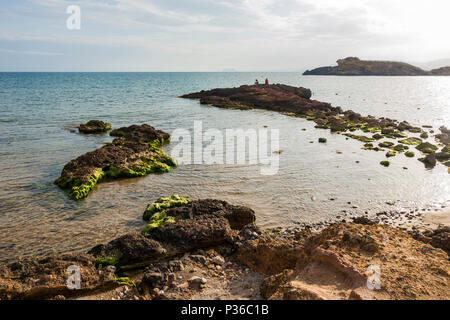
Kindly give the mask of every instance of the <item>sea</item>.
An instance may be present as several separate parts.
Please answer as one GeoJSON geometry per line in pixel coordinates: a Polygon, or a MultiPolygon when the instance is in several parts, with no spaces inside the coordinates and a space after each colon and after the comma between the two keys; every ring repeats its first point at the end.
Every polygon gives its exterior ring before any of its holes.
{"type": "MultiPolygon", "coordinates": [[[[434,169],[428,169],[416,158],[407,158],[402,153],[390,159],[390,167],[382,167],[379,162],[386,159],[385,153],[361,150],[363,143],[326,130],[314,128],[314,122],[264,110],[231,110],[202,105],[196,100],[178,98],[183,94],[220,87],[234,87],[268,79],[270,83],[279,83],[310,88],[315,99],[366,115],[407,121],[416,126],[432,126],[431,130],[437,133],[440,126],[450,127],[450,77],[365,77],[303,76],[297,72],[139,73],[81,73],[0,73],[0,262],[8,262],[20,257],[84,251],[99,243],[103,243],[131,231],[139,231],[144,225],[142,215],[147,205],[159,197],[176,194],[196,199],[213,198],[251,207],[256,212],[257,224],[263,228],[297,226],[306,224],[345,220],[358,215],[375,215],[380,212],[396,212],[400,215],[412,212],[426,213],[450,207],[450,177],[448,168],[439,163],[434,169]],[[261,175],[261,164],[247,163],[183,164],[169,173],[138,178],[99,183],[86,200],[74,201],[53,183],[66,163],[113,140],[108,134],[84,135],[77,133],[76,125],[96,118],[112,124],[113,128],[145,123],[172,134],[179,128],[193,132],[195,122],[202,124],[202,130],[215,129],[223,132],[227,129],[279,130],[279,167],[275,175],[261,175]],[[326,144],[317,143],[319,137],[327,138],[326,144]]],[[[163,148],[169,156],[178,143],[173,140],[163,148]]]]}

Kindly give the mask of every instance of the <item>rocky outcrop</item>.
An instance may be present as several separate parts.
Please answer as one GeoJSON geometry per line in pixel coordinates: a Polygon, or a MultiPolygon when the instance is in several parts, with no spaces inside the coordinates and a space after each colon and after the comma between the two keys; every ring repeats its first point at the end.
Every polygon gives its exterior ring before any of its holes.
{"type": "Polygon", "coordinates": [[[103,133],[109,131],[111,128],[111,124],[98,120],[91,120],[86,123],[80,124],[78,127],[79,132],[82,133],[86,134],[97,133],[103,133]]]}
{"type": "Polygon", "coordinates": [[[106,179],[112,179],[144,176],[151,173],[161,173],[168,172],[172,167],[176,167],[176,162],[159,148],[162,144],[169,141],[170,135],[164,132],[155,129],[147,124],[144,124],[139,126],[135,125],[125,128],[121,128],[117,130],[113,130],[110,134],[121,137],[115,139],[110,143],[94,151],[85,154],[67,163],[62,170],[61,175],[55,182],[61,188],[68,190],[70,197],[76,200],[85,198],[92,191],[96,184],[106,179]]]}
{"type": "Polygon", "coordinates": [[[429,72],[409,64],[401,62],[387,61],[375,61],[361,60],[356,57],[349,57],[337,60],[337,66],[320,67],[312,70],[308,70],[303,73],[303,75],[328,75],[351,76],[413,76],[436,75],[450,75],[449,67],[435,69],[429,72]]]}
{"type": "MultiPolygon", "coordinates": [[[[428,133],[421,128],[414,126],[407,122],[386,118],[376,118],[372,116],[364,116],[351,110],[344,111],[341,107],[333,107],[327,103],[311,100],[311,93],[309,89],[278,84],[272,85],[246,85],[235,88],[229,88],[215,89],[188,94],[181,96],[183,98],[200,99],[200,104],[209,104],[217,107],[243,110],[255,108],[281,112],[287,116],[304,118],[315,122],[318,129],[328,129],[334,133],[343,134],[350,138],[358,140],[366,144],[361,148],[365,150],[383,151],[388,147],[387,156],[392,157],[409,149],[409,145],[415,145],[426,157],[424,163],[427,168],[432,168],[434,159],[449,167],[450,162],[447,158],[449,145],[449,134],[447,128],[441,127],[441,133],[434,136],[440,144],[444,146],[441,152],[437,154],[438,147],[415,136],[408,137],[407,133],[420,134],[424,139],[428,139],[428,133]],[[383,138],[398,139],[398,144],[388,141],[381,142],[379,146],[374,146],[372,142],[383,138]],[[357,131],[374,135],[371,137],[360,134],[350,133],[357,131]],[[430,154],[436,152],[436,156],[430,154]]],[[[326,138],[320,138],[318,142],[326,142],[326,138]]]]}
{"type": "Polygon", "coordinates": [[[421,232],[417,230],[410,232],[414,239],[421,241],[425,243],[430,244],[434,247],[439,248],[443,250],[450,256],[450,227],[446,226],[440,226],[434,230],[428,230],[421,232]]]}

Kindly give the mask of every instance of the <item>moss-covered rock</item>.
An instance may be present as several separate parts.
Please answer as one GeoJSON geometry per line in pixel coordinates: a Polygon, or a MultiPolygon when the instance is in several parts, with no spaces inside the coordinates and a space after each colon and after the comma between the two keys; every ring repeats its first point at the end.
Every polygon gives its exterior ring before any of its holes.
{"type": "Polygon", "coordinates": [[[344,135],[351,138],[362,142],[367,143],[375,141],[375,139],[371,137],[368,137],[364,135],[357,135],[349,133],[345,133],[342,135],[344,135]]]}
{"type": "Polygon", "coordinates": [[[326,143],[327,141],[327,139],[325,138],[319,138],[318,141],[320,143],[326,143]]]}
{"type": "Polygon", "coordinates": [[[405,156],[410,157],[414,157],[415,155],[415,153],[411,151],[407,151],[406,153],[405,151],[405,156]]]}

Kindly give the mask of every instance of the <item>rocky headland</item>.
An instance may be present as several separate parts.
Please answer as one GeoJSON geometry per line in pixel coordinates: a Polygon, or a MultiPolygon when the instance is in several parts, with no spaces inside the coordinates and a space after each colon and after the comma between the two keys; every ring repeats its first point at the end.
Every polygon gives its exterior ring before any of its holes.
{"type": "Polygon", "coordinates": [[[391,61],[377,61],[361,60],[356,57],[349,57],[337,60],[337,66],[327,66],[305,71],[302,75],[327,75],[350,76],[416,76],[437,75],[446,76],[450,75],[450,67],[444,67],[427,71],[423,70],[420,68],[407,63],[391,61]]]}
{"type": "Polygon", "coordinates": [[[55,182],[56,185],[68,191],[70,197],[76,200],[86,198],[93,189],[96,184],[106,179],[112,179],[136,177],[140,177],[152,173],[164,173],[177,166],[176,161],[162,151],[160,146],[170,141],[170,135],[162,131],[158,130],[147,124],[141,125],[134,125],[110,131],[110,135],[116,137],[113,141],[100,148],[82,155],[66,164],[63,169],[60,176],[55,182]]]}
{"type": "Polygon", "coordinates": [[[412,235],[403,230],[380,224],[365,218],[358,218],[351,222],[334,224],[316,232],[310,228],[274,229],[261,230],[255,223],[255,214],[252,209],[213,199],[193,200],[175,195],[152,202],[142,216],[149,224],[139,233],[129,233],[107,243],[95,246],[86,253],[77,253],[41,258],[26,258],[0,267],[0,299],[131,299],[138,300],[161,299],[388,299],[448,299],[450,295],[450,268],[448,252],[450,229],[442,228],[424,234],[419,232],[412,235]],[[72,273],[68,272],[69,266],[76,266],[80,272],[80,288],[70,290],[67,285],[72,273]],[[373,281],[373,270],[379,270],[380,287],[374,289],[367,283],[373,281]]]}
{"type": "MultiPolygon", "coordinates": [[[[333,132],[364,143],[362,149],[380,152],[386,152],[386,159],[403,153],[407,157],[414,158],[415,154],[411,149],[412,147],[423,155],[417,159],[428,168],[432,168],[439,162],[450,168],[450,131],[444,125],[439,128],[440,133],[436,133],[430,126],[425,125],[421,127],[414,126],[405,121],[386,118],[377,118],[373,116],[364,116],[351,110],[344,110],[340,107],[333,107],[328,103],[312,100],[310,89],[279,84],[270,85],[245,85],[234,88],[220,88],[183,95],[182,98],[199,99],[201,104],[222,108],[246,110],[255,108],[281,112],[288,116],[303,118],[315,122],[318,129],[327,129],[333,132]],[[430,142],[433,137],[435,145],[430,142]]],[[[387,159],[379,163],[387,167],[391,164],[387,159]]],[[[318,142],[327,143],[324,138],[318,142]]]]}

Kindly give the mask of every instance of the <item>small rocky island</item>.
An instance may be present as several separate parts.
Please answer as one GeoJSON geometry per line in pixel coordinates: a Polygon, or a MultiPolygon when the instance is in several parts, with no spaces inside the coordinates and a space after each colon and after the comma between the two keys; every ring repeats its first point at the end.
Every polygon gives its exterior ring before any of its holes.
{"type": "Polygon", "coordinates": [[[450,67],[444,67],[427,71],[407,63],[391,61],[377,61],[361,60],[356,57],[348,57],[346,58],[337,60],[337,66],[327,66],[305,71],[302,75],[328,75],[351,76],[425,76],[429,75],[438,76],[450,76],[450,67]]]}
{"type": "Polygon", "coordinates": [[[173,167],[177,166],[176,161],[162,151],[159,146],[170,141],[170,136],[168,133],[158,130],[147,124],[141,125],[134,125],[110,131],[110,135],[116,137],[113,141],[100,148],[82,155],[66,164],[62,170],[61,175],[54,183],[63,189],[68,190],[70,197],[76,200],[85,199],[93,189],[96,184],[106,179],[112,179],[138,177],[144,176],[151,173],[162,173],[167,172],[173,167]]]}

